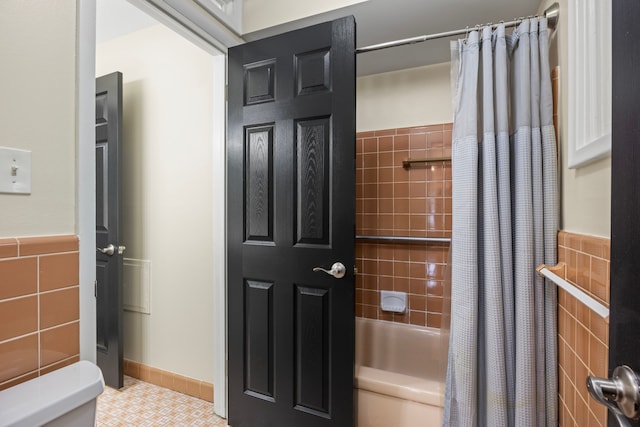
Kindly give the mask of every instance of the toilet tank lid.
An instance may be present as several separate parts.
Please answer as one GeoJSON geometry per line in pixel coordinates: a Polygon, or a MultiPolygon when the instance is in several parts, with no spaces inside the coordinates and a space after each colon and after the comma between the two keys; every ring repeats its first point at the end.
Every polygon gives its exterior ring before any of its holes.
{"type": "Polygon", "coordinates": [[[104,383],[101,371],[95,364],[87,361],[81,361],[9,388],[0,392],[0,427],[10,426],[14,427],[40,425],[49,422],[95,398],[104,391],[104,383]]]}

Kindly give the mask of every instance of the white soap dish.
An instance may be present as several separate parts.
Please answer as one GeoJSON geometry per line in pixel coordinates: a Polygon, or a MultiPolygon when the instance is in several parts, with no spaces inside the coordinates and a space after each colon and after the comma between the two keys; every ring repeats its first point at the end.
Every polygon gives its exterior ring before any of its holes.
{"type": "Polygon", "coordinates": [[[407,303],[407,293],[403,292],[387,291],[382,290],[381,293],[381,308],[383,311],[387,311],[399,313],[403,313],[406,311],[407,303]]]}

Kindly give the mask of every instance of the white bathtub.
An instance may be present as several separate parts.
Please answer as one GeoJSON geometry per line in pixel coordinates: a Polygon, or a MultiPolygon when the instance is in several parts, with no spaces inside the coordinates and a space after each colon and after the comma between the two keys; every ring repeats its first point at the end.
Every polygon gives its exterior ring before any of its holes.
{"type": "Polygon", "coordinates": [[[446,367],[446,337],[441,337],[439,329],[400,324],[370,319],[356,318],[356,374],[357,426],[362,427],[411,427],[415,426],[426,427],[442,425],[444,386],[446,367]]]}

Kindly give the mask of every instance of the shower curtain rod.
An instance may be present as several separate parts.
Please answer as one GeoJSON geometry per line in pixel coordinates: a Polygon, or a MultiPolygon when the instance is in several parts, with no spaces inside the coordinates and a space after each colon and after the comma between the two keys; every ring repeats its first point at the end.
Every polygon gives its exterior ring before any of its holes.
{"type": "MultiPolygon", "coordinates": [[[[433,34],[419,36],[393,41],[367,46],[356,49],[356,54],[365,53],[390,48],[399,46],[419,43],[431,40],[450,37],[467,33],[475,28],[479,28],[481,26],[477,26],[473,28],[468,27],[464,29],[456,30],[433,34]]],[[[548,27],[554,30],[558,22],[559,10],[559,4],[556,2],[546,9],[543,15],[548,21],[548,27]]],[[[497,24],[491,24],[491,28],[495,28],[502,23],[506,28],[515,26],[522,22],[524,18],[520,18],[514,20],[497,24]]]]}

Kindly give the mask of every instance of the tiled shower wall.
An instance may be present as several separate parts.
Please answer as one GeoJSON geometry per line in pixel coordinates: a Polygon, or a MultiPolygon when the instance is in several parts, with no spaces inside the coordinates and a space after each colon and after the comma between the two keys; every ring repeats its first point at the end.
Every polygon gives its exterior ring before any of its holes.
{"type": "Polygon", "coordinates": [[[55,236],[0,239],[0,390],[36,377],[79,360],[79,289],[78,240],[76,236],[55,236]]]}
{"type": "MultiPolygon", "coordinates": [[[[608,323],[565,291],[558,289],[558,345],[559,379],[559,423],[561,427],[607,426],[606,410],[604,406],[595,402],[588,393],[586,386],[587,374],[607,378],[609,332],[608,323]]],[[[566,262],[565,279],[606,306],[609,306],[610,272],[610,240],[560,231],[558,235],[559,262],[566,262]]]]}
{"type": "MultiPolygon", "coordinates": [[[[356,234],[368,236],[420,237],[451,237],[451,161],[412,164],[410,168],[403,168],[402,161],[406,159],[451,157],[451,123],[426,126],[382,130],[358,133],[356,143],[356,234]]],[[[385,243],[356,241],[356,261],[358,272],[356,279],[356,316],[427,326],[439,327],[442,315],[444,277],[449,245],[440,243],[385,243]],[[408,310],[402,314],[383,312],[380,308],[380,290],[393,290],[409,293],[408,310]]]]}

